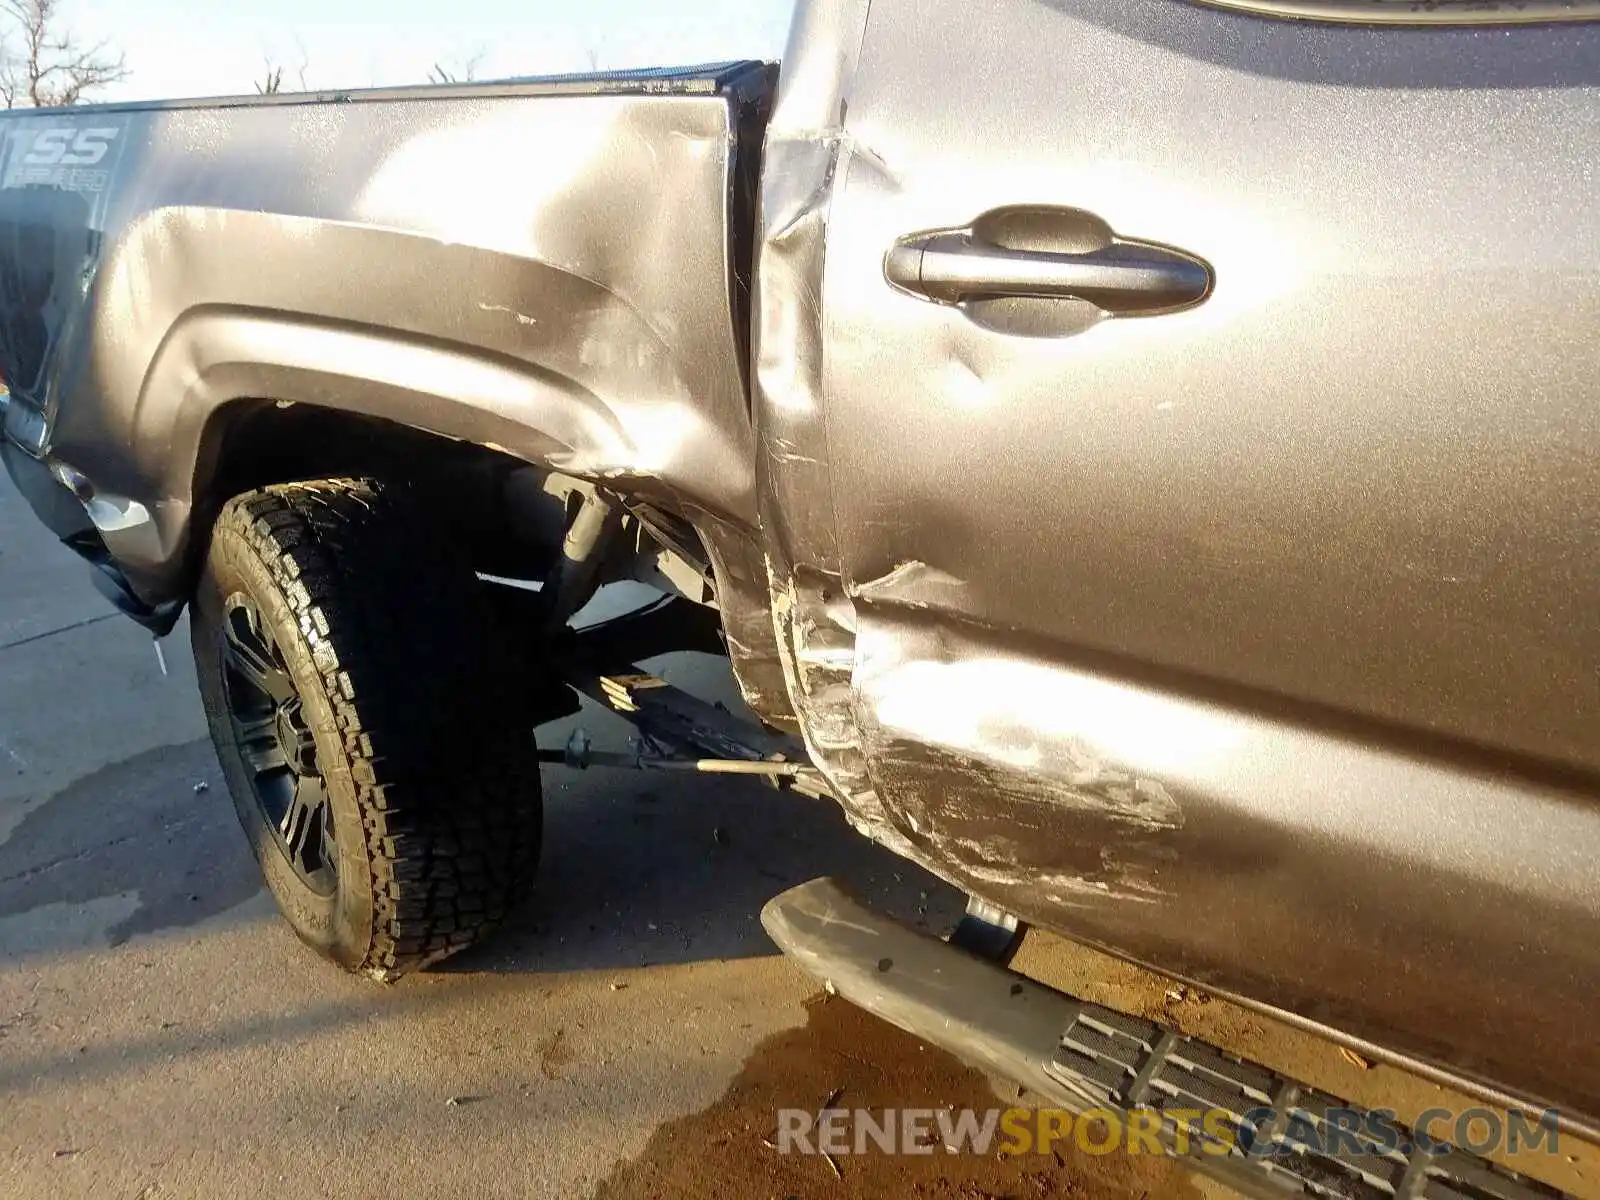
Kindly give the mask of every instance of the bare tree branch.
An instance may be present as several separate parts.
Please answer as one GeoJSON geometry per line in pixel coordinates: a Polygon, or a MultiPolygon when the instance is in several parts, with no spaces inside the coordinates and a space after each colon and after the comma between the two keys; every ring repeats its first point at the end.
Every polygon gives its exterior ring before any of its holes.
{"type": "Polygon", "coordinates": [[[113,52],[107,42],[84,44],[61,23],[60,0],[0,0],[0,100],[7,108],[64,106],[79,103],[88,94],[129,77],[124,56],[113,52]]]}
{"type": "MultiPolygon", "coordinates": [[[[278,95],[284,91],[286,68],[275,53],[268,49],[263,54],[264,71],[261,77],[253,81],[256,92],[262,95],[278,95]]],[[[296,53],[293,71],[301,92],[308,91],[307,74],[309,66],[309,55],[298,33],[293,38],[296,53]]]]}
{"type": "Polygon", "coordinates": [[[475,81],[483,62],[487,55],[487,50],[480,47],[464,59],[446,66],[441,60],[434,63],[427,76],[429,82],[436,84],[455,84],[475,81]]]}
{"type": "Polygon", "coordinates": [[[296,74],[300,92],[310,91],[307,81],[307,71],[309,67],[309,54],[300,36],[297,32],[293,38],[297,54],[296,74]]]}
{"type": "Polygon", "coordinates": [[[276,95],[280,93],[283,79],[283,66],[275,65],[271,59],[267,57],[264,61],[264,71],[262,77],[254,81],[256,92],[261,95],[276,95]]]}

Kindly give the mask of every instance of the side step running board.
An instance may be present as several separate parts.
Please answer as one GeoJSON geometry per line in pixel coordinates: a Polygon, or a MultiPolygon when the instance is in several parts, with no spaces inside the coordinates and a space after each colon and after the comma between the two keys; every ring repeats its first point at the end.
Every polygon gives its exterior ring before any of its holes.
{"type": "MultiPolygon", "coordinates": [[[[1019,1083],[1053,1105],[1078,1115],[1090,1109],[1162,1113],[1162,1139],[1169,1148],[1178,1144],[1175,1110],[1225,1109],[1237,1129],[1251,1110],[1274,1109],[1280,1117],[1255,1134],[1255,1153],[1246,1155],[1236,1142],[1223,1154],[1196,1123],[1187,1138],[1195,1168],[1248,1195],[1271,1198],[1310,1196],[1355,1200],[1551,1200],[1564,1194],[1457,1149],[1435,1156],[1418,1147],[1406,1153],[1368,1142],[1372,1153],[1309,1153],[1286,1134],[1282,1115],[1292,1110],[1316,1127],[1331,1108],[1349,1108],[1340,1100],[1165,1027],[1076,999],[917,931],[862,905],[825,877],[782,893],[763,908],[762,923],[780,948],[835,993],[969,1063],[1019,1083]],[[1277,1153],[1259,1153],[1267,1138],[1277,1153]]],[[[1350,1145],[1318,1136],[1328,1146],[1350,1145]]]]}

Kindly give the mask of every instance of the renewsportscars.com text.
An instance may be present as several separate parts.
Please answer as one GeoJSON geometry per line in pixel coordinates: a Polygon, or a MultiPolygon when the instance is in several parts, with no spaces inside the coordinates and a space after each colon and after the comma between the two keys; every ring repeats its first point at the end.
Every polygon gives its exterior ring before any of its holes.
{"type": "Polygon", "coordinates": [[[1424,1110],[1410,1126],[1388,1109],[1330,1108],[1315,1118],[1305,1110],[1260,1108],[1238,1118],[1224,1109],[1092,1109],[1078,1115],[1061,1109],[834,1109],[779,1109],[774,1145],[783,1154],[861,1155],[869,1153],[928,1155],[940,1152],[981,1156],[1043,1154],[1070,1147],[1087,1154],[1244,1154],[1258,1158],[1298,1152],[1359,1156],[1409,1154],[1416,1148],[1438,1156],[1457,1148],[1478,1155],[1532,1151],[1559,1152],[1559,1111],[1549,1108],[1538,1116],[1481,1108],[1424,1110]]]}

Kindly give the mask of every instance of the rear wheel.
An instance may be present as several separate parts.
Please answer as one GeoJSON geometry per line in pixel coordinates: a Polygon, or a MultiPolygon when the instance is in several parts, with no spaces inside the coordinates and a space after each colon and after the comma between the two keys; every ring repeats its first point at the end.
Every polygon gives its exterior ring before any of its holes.
{"type": "Polygon", "coordinates": [[[526,688],[513,672],[472,566],[409,491],[368,480],[325,480],[269,487],[233,498],[219,516],[192,611],[194,654],[211,732],[238,813],[272,894],[300,939],[347,968],[389,979],[463,949],[496,925],[530,888],[539,852],[541,802],[526,688]]]}

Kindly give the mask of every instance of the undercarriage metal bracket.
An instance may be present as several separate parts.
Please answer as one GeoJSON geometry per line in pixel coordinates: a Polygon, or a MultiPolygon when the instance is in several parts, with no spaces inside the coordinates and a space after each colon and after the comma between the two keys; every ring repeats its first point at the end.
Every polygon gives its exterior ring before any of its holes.
{"type": "Polygon", "coordinates": [[[1019,948],[1028,928],[1015,915],[975,896],[969,896],[966,912],[949,937],[950,943],[976,956],[1001,965],[1008,965],[1019,948]]]}
{"type": "Polygon", "coordinates": [[[563,750],[541,750],[539,760],[579,769],[602,767],[644,770],[679,771],[759,777],[774,781],[795,781],[815,770],[802,763],[777,760],[747,760],[743,759],[668,757],[658,753],[647,753],[642,739],[636,741],[633,754],[593,750],[587,731],[576,729],[563,750]]]}
{"type": "Polygon", "coordinates": [[[828,794],[821,774],[810,763],[803,744],[793,737],[763,728],[688,693],[640,667],[632,660],[674,649],[707,648],[708,615],[697,606],[676,598],[576,632],[563,644],[557,656],[563,678],[575,690],[630,722],[638,732],[632,754],[592,750],[587,733],[579,729],[562,750],[540,750],[540,760],[583,769],[594,766],[761,777],[774,785],[818,797],[828,794]]]}

